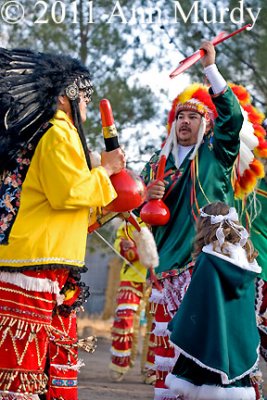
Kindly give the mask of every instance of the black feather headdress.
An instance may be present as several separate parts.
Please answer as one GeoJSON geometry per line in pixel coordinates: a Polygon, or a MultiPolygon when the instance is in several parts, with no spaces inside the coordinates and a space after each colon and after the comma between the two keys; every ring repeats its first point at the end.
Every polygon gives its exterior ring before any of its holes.
{"type": "MultiPolygon", "coordinates": [[[[63,55],[43,53],[36,53],[30,50],[20,49],[9,50],[0,48],[0,171],[8,167],[9,163],[16,155],[19,150],[33,140],[43,126],[54,116],[57,106],[58,95],[66,94],[69,97],[72,111],[77,115],[72,116],[75,124],[75,119],[79,126],[76,126],[84,146],[86,145],[79,118],[78,101],[79,90],[84,90],[89,100],[93,91],[90,74],[87,68],[81,64],[79,60],[63,55]]],[[[85,152],[88,163],[87,151],[86,148],[85,152]]]]}

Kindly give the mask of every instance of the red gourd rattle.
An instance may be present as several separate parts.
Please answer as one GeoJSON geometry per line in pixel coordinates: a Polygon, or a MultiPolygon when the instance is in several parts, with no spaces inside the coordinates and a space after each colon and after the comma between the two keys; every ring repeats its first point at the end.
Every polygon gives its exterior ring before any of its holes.
{"type": "MultiPolygon", "coordinates": [[[[165,204],[161,199],[150,199],[142,208],[140,214],[141,219],[147,224],[152,225],[165,225],[169,221],[170,217],[170,212],[168,208],[165,204]]],[[[162,155],[160,158],[157,171],[156,180],[164,180],[164,171],[166,163],[166,156],[162,155]]]]}
{"type": "MultiPolygon", "coordinates": [[[[114,188],[118,195],[118,197],[105,207],[106,210],[119,213],[129,211],[139,207],[144,202],[146,195],[146,188],[141,178],[131,170],[123,169],[118,173],[111,176],[110,179],[114,188]]],[[[102,99],[100,102],[100,109],[103,133],[106,150],[108,152],[119,148],[118,136],[116,127],[115,127],[113,115],[110,103],[108,99],[102,99]]]]}

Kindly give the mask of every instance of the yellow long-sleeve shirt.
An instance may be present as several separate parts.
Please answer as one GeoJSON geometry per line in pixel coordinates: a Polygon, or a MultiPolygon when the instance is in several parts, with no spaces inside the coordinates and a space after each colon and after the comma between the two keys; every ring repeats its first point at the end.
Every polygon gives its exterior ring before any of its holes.
{"type": "Polygon", "coordinates": [[[20,205],[16,218],[9,235],[8,244],[0,245],[0,267],[23,267],[27,266],[57,264],[80,266],[84,265],[87,232],[88,224],[94,223],[96,209],[110,203],[117,195],[104,168],[100,166],[89,171],[77,130],[63,111],[57,111],[51,122],[51,126],[38,143],[22,186],[20,205]]]}

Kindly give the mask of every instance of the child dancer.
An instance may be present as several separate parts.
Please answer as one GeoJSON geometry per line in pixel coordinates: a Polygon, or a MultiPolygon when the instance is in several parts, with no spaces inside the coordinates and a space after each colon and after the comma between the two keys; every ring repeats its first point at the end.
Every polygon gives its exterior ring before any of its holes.
{"type": "MultiPolygon", "coordinates": [[[[120,284],[117,295],[117,303],[112,330],[112,345],[111,350],[110,377],[112,381],[119,382],[123,380],[130,367],[133,366],[137,355],[140,326],[140,322],[141,302],[144,298],[145,293],[147,289],[146,282],[147,269],[140,261],[137,247],[134,238],[135,228],[130,224],[124,221],[118,228],[115,243],[115,248],[129,263],[124,262],[120,274],[120,284]]],[[[145,365],[142,372],[144,384],[153,384],[156,378],[155,371],[151,369],[154,363],[153,340],[153,334],[149,335],[149,331],[147,331],[143,349],[147,354],[142,355],[145,359],[145,365]],[[147,336],[149,336],[148,342],[146,347],[147,336]]]]}
{"type": "Polygon", "coordinates": [[[249,375],[257,363],[258,355],[259,337],[256,324],[255,311],[255,291],[254,280],[261,271],[255,259],[257,254],[248,238],[248,233],[238,221],[236,210],[221,202],[216,202],[208,205],[200,210],[200,216],[197,227],[194,256],[196,262],[191,282],[180,307],[178,311],[168,327],[171,332],[171,340],[177,347],[179,356],[172,372],[166,377],[166,385],[182,400],[252,400],[256,398],[255,392],[250,382],[249,375]]]}

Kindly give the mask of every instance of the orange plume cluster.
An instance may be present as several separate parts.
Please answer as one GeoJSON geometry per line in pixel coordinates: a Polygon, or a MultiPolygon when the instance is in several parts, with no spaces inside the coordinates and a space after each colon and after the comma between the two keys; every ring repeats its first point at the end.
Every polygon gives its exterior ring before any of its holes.
{"type": "Polygon", "coordinates": [[[263,158],[267,158],[267,149],[266,132],[264,128],[261,125],[257,124],[253,124],[255,137],[256,136],[257,136],[259,143],[259,144],[255,150],[254,151],[255,155],[258,157],[263,158]]]}
{"type": "Polygon", "coordinates": [[[246,167],[243,170],[242,175],[240,172],[240,162],[242,162],[242,155],[238,158],[235,167],[235,175],[234,184],[235,196],[242,199],[254,190],[258,180],[264,177],[264,167],[261,161],[256,158],[257,157],[263,158],[267,156],[267,150],[266,131],[261,125],[265,118],[264,114],[251,104],[250,94],[248,92],[243,86],[231,83],[229,84],[239,101],[242,107],[247,114],[248,122],[252,124],[254,137],[257,137],[257,146],[252,150],[253,160],[247,163],[246,167]]]}
{"type": "Polygon", "coordinates": [[[258,159],[254,158],[254,160],[250,163],[248,167],[241,176],[236,176],[235,183],[234,181],[235,197],[236,197],[241,199],[253,191],[257,183],[257,180],[263,178],[264,176],[264,167],[263,165],[258,159]]]}
{"type": "Polygon", "coordinates": [[[229,85],[234,93],[238,99],[240,104],[243,106],[244,106],[250,103],[251,102],[250,95],[246,89],[243,86],[231,83],[229,83],[229,85]]]}

